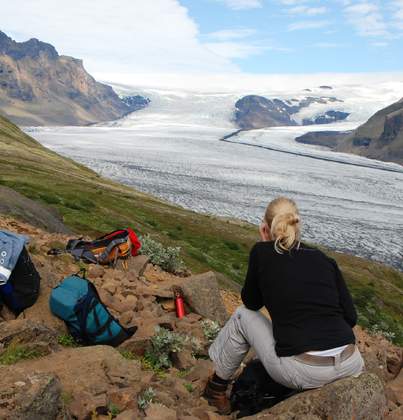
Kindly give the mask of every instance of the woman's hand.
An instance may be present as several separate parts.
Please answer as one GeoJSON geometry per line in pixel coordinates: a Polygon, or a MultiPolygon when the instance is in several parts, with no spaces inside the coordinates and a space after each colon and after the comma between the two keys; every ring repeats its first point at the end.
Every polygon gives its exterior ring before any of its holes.
{"type": "Polygon", "coordinates": [[[259,227],[259,232],[261,239],[262,242],[270,241],[271,237],[269,228],[266,222],[261,222],[260,226],[259,227]]]}

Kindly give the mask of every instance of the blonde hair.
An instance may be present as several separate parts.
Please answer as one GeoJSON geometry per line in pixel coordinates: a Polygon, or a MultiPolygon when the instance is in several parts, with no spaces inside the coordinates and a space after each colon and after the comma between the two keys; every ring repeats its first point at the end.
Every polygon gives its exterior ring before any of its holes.
{"type": "Polygon", "coordinates": [[[274,241],[274,246],[276,251],[282,255],[285,251],[290,251],[296,247],[298,248],[300,244],[300,215],[296,203],[291,199],[284,197],[279,197],[270,202],[265,213],[265,220],[269,227],[271,235],[274,241]]]}

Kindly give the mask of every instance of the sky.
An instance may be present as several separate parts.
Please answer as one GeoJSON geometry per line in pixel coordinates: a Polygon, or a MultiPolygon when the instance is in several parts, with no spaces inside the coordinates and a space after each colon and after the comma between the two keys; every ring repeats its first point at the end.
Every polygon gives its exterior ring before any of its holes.
{"type": "Polygon", "coordinates": [[[149,0],[71,0],[67,1],[43,0],[1,0],[0,29],[19,42],[34,37],[50,43],[61,53],[83,59],[86,69],[95,74],[148,74],[156,76],[167,74],[284,74],[374,72],[403,72],[403,0],[149,0]]]}

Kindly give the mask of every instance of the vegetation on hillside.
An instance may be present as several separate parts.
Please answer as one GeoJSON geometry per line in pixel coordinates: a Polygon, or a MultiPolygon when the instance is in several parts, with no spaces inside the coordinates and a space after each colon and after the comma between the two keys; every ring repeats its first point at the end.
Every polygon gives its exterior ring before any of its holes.
{"type": "MultiPolygon", "coordinates": [[[[180,247],[185,264],[194,272],[212,269],[241,284],[246,271],[249,249],[258,238],[256,226],[242,222],[198,214],[172,205],[127,187],[105,179],[83,166],[46,149],[7,120],[0,116],[0,141],[2,148],[0,159],[0,184],[7,186],[29,198],[57,210],[66,225],[80,234],[96,235],[129,225],[142,235],[147,235],[167,246],[180,247]]],[[[345,254],[328,252],[338,261],[358,307],[362,324],[393,335],[396,343],[403,344],[403,273],[383,265],[345,254]]]]}

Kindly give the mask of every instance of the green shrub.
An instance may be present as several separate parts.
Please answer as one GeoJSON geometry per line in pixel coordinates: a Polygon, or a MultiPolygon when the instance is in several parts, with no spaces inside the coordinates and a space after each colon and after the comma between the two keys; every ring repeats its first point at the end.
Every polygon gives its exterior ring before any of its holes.
{"type": "Polygon", "coordinates": [[[34,349],[30,349],[26,347],[19,345],[10,345],[0,356],[0,364],[7,365],[11,365],[16,363],[22,360],[28,360],[38,358],[44,355],[39,351],[34,349]]]}
{"type": "Polygon", "coordinates": [[[136,355],[132,352],[128,350],[120,350],[120,352],[121,356],[128,360],[135,360],[137,359],[136,355]]]}
{"type": "Polygon", "coordinates": [[[150,258],[151,263],[159,266],[165,271],[173,273],[177,273],[183,271],[185,267],[184,263],[180,257],[180,247],[165,247],[160,243],[152,239],[148,234],[140,238],[142,245],[141,254],[146,255],[150,258]]]}
{"type": "Polygon", "coordinates": [[[108,411],[109,417],[113,419],[114,418],[118,416],[121,412],[121,409],[120,411],[119,407],[112,403],[110,403],[108,407],[108,411]]]}
{"type": "Polygon", "coordinates": [[[368,330],[370,334],[376,335],[379,334],[383,336],[390,341],[400,346],[403,341],[403,325],[398,321],[389,313],[379,306],[380,305],[375,296],[367,296],[369,295],[364,288],[364,293],[358,294],[357,292],[354,300],[356,304],[358,316],[358,324],[368,330]]]}
{"type": "Polygon", "coordinates": [[[167,369],[172,366],[172,362],[170,356],[173,353],[183,350],[185,347],[195,355],[202,351],[201,344],[196,338],[173,332],[164,328],[156,327],[156,334],[151,339],[150,347],[146,351],[144,358],[153,370],[167,369]]]}
{"type": "Polygon", "coordinates": [[[70,334],[64,334],[59,336],[58,337],[58,343],[63,346],[66,347],[78,347],[79,345],[75,340],[70,334]]]}
{"type": "Polygon", "coordinates": [[[141,394],[139,394],[137,400],[138,406],[141,410],[145,410],[148,406],[149,404],[154,402],[155,400],[156,394],[153,388],[149,387],[141,394]]]}
{"type": "Polygon", "coordinates": [[[396,338],[396,333],[392,331],[388,330],[388,326],[384,324],[382,325],[377,324],[373,324],[368,328],[368,332],[372,335],[380,335],[387,339],[387,340],[392,341],[396,338]]]}
{"type": "Polygon", "coordinates": [[[188,375],[191,371],[191,369],[183,369],[185,370],[181,370],[177,372],[177,377],[182,378],[183,378],[188,375]]]}
{"type": "Polygon", "coordinates": [[[185,383],[184,386],[186,390],[190,393],[192,393],[194,390],[194,388],[192,384],[190,383],[185,383]]]}
{"type": "Polygon", "coordinates": [[[145,356],[146,360],[154,367],[158,369],[171,367],[172,363],[170,359],[170,353],[178,352],[184,348],[185,338],[183,335],[173,332],[161,327],[156,327],[156,334],[151,339],[151,347],[146,351],[145,356]]]}
{"type": "Polygon", "coordinates": [[[210,342],[214,341],[221,329],[220,325],[215,321],[208,320],[204,320],[201,324],[203,331],[204,334],[207,340],[210,342]]]}

